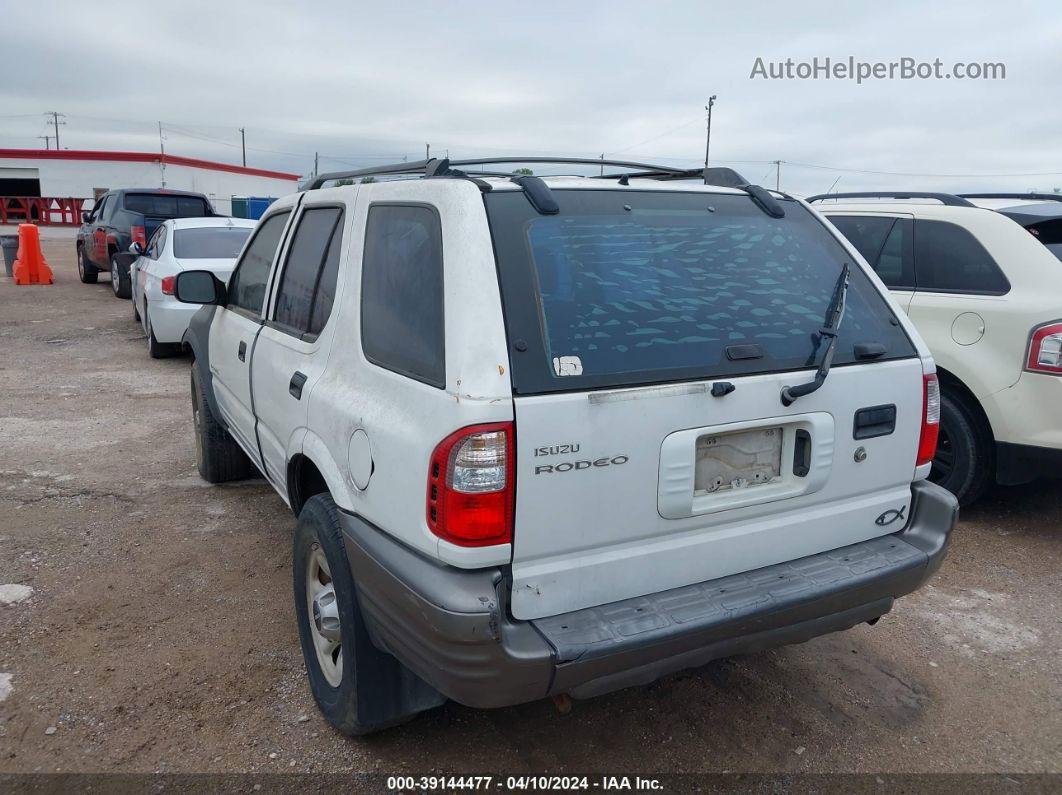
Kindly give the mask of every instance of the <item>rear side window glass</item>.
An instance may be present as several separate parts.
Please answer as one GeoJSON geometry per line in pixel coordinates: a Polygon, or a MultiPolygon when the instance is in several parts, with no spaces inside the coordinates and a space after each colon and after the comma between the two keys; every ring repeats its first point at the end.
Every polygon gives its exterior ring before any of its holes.
{"type": "Polygon", "coordinates": [[[162,253],[165,247],[166,235],[166,226],[160,225],[152,237],[147,250],[147,256],[157,260],[162,253]]]}
{"type": "Polygon", "coordinates": [[[440,221],[434,210],[425,206],[375,205],[369,209],[363,258],[362,299],[362,345],[366,357],[375,364],[440,388],[445,385],[443,295],[443,264],[440,221]]]}
{"type": "MultiPolygon", "coordinates": [[[[815,216],[796,202],[783,202],[787,215],[777,220],[762,212],[747,196],[649,191],[554,190],[561,212],[552,216],[538,215],[520,193],[488,194],[486,200],[501,273],[509,338],[527,343],[529,350],[513,357],[516,385],[521,394],[799,369],[812,364],[815,334],[822,325],[844,263],[851,260],[842,245],[815,216]]],[[[884,299],[859,267],[852,270],[834,362],[838,365],[855,363],[855,345],[874,342],[884,345],[887,359],[910,356],[915,352],[884,299]]]]}
{"type": "Polygon", "coordinates": [[[872,266],[876,263],[886,239],[892,229],[896,219],[888,217],[841,216],[829,215],[829,219],[853,245],[872,266]]]}
{"type": "Polygon", "coordinates": [[[1009,283],[992,257],[969,231],[955,224],[942,221],[915,219],[914,247],[918,289],[923,290],[962,293],[1003,294],[1009,290],[1009,283]]]}
{"type": "Polygon", "coordinates": [[[205,200],[199,197],[192,197],[161,194],[130,193],[125,195],[124,206],[126,210],[143,214],[147,216],[166,218],[191,217],[200,217],[212,215],[205,200]]]}
{"type": "Polygon", "coordinates": [[[174,230],[174,256],[179,259],[235,259],[239,254],[251,231],[251,228],[241,227],[218,226],[174,230]]]}
{"type": "Polygon", "coordinates": [[[304,333],[309,325],[315,291],[332,235],[342,211],[334,207],[304,209],[292,238],[277,295],[274,316],[276,322],[304,333]]]}
{"type": "Polygon", "coordinates": [[[284,228],[290,214],[290,211],[275,214],[261,222],[231,278],[228,291],[229,305],[241,308],[257,315],[261,313],[265,297],[269,273],[284,228]]]}
{"type": "Polygon", "coordinates": [[[914,289],[914,270],[910,252],[909,225],[906,221],[889,217],[851,216],[830,215],[829,219],[860,252],[888,287],[896,289],[914,289]]]}
{"type": "Polygon", "coordinates": [[[333,232],[315,294],[308,331],[312,334],[319,334],[327,322],[334,302],[342,240],[342,224],[340,219],[333,232]]]}

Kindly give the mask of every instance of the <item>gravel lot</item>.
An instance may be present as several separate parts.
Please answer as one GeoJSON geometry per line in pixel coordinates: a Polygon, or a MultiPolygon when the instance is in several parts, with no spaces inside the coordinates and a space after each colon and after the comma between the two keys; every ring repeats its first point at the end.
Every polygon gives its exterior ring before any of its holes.
{"type": "Polygon", "coordinates": [[[18,287],[0,276],[0,771],[191,772],[195,771],[546,772],[1062,772],[1062,625],[1059,612],[1062,563],[1062,500],[1057,482],[1000,490],[964,514],[947,561],[931,586],[899,603],[880,623],[764,654],[721,661],[649,686],[574,704],[571,714],[560,714],[550,700],[486,713],[450,704],[378,737],[351,740],[332,732],[317,713],[305,681],[290,593],[290,512],[262,480],[212,488],[195,473],[186,359],[151,361],[129,302],[114,299],[104,278],[95,287],[78,283],[71,241],[48,239],[44,249],[58,282],[52,287],[18,287]]]}

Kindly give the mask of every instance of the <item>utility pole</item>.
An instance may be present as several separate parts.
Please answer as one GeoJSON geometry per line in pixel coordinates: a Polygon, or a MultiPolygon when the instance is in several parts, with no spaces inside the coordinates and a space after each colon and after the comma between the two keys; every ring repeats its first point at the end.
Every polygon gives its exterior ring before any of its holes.
{"type": "Polygon", "coordinates": [[[781,168],[782,160],[777,160],[773,162],[776,166],[776,183],[775,190],[780,192],[780,172],[781,168]]]}
{"type": "Polygon", "coordinates": [[[46,135],[37,136],[38,139],[44,139],[46,142],[46,150],[50,149],[50,141],[53,136],[45,134],[46,135]]]}
{"type": "Polygon", "coordinates": [[[239,130],[241,135],[242,166],[246,167],[246,158],[245,135],[245,128],[241,127],[239,130]]]}
{"type": "Polygon", "coordinates": [[[165,173],[165,162],[164,141],[163,130],[161,122],[160,120],[158,124],[160,144],[160,159],[159,161],[161,177],[161,187],[166,188],[165,173]]]}
{"type": "Polygon", "coordinates": [[[65,125],[66,121],[60,121],[59,118],[64,117],[65,119],[65,114],[53,111],[44,113],[47,116],[51,116],[55,131],[56,149],[60,150],[59,135],[59,131],[58,129],[60,125],[65,125]]]}
{"type": "Polygon", "coordinates": [[[707,114],[707,131],[706,138],[705,161],[705,168],[707,169],[709,165],[710,137],[711,133],[712,109],[717,98],[716,94],[709,97],[708,103],[705,107],[707,114]]]}
{"type": "Polygon", "coordinates": [[[430,144],[426,143],[425,145],[426,147],[426,151],[425,160],[430,160],[430,144]]]}
{"type": "Polygon", "coordinates": [[[318,174],[319,153],[315,152],[314,163],[314,171],[313,171],[315,178],[318,174]]]}
{"type": "Polygon", "coordinates": [[[600,167],[600,176],[603,176],[605,154],[601,152],[600,157],[601,161],[602,159],[602,163],[600,167]]]}

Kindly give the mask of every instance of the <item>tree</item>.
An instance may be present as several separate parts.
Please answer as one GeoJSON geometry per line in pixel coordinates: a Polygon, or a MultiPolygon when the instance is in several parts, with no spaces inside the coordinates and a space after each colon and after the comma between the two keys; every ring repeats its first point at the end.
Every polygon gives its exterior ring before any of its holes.
{"type": "Polygon", "coordinates": [[[361,179],[361,184],[368,184],[377,182],[376,178],[372,176],[368,176],[361,179]]]}
{"type": "Polygon", "coordinates": [[[524,167],[516,169],[512,172],[515,175],[525,175],[529,176],[533,175],[532,169],[524,167]]]}
{"type": "Polygon", "coordinates": [[[340,186],[353,185],[355,182],[351,179],[339,179],[335,181],[334,186],[340,186]]]}

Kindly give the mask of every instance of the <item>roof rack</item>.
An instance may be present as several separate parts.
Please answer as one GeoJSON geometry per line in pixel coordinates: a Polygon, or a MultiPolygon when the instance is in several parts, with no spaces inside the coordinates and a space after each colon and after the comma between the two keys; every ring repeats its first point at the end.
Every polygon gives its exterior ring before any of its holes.
{"type": "Polygon", "coordinates": [[[537,163],[619,167],[633,170],[619,174],[599,175],[598,179],[617,179],[621,185],[629,185],[629,178],[645,178],[667,180],[701,177],[704,184],[743,190],[767,214],[776,218],[784,217],[785,211],[775,198],[764,188],[751,184],[735,171],[728,168],[685,169],[637,162],[586,158],[524,157],[507,157],[454,160],[437,158],[348,171],[327,173],[317,176],[308,185],[307,190],[320,189],[327,181],[384,175],[420,175],[424,178],[446,177],[472,180],[483,192],[491,191],[491,185],[478,178],[485,176],[506,178],[518,185],[538,212],[542,214],[556,214],[560,209],[548,185],[538,176],[483,170],[468,170],[464,167],[497,164],[537,163]]]}
{"type": "Polygon", "coordinates": [[[958,196],[968,199],[1010,199],[1040,201],[1055,201],[1062,202],[1062,194],[1056,193],[1043,193],[1035,192],[1019,193],[997,192],[986,192],[984,193],[968,193],[958,194],[958,196]]]}
{"type": "Polygon", "coordinates": [[[895,199],[935,199],[945,206],[968,207],[976,207],[973,203],[962,197],[952,194],[937,192],[909,192],[870,191],[866,192],[850,192],[819,194],[806,198],[807,203],[830,199],[890,198],[895,199]]]}
{"type": "Polygon", "coordinates": [[[307,190],[319,189],[329,181],[369,176],[394,175],[422,175],[426,177],[452,176],[456,177],[485,176],[512,177],[511,173],[479,170],[465,170],[467,166],[534,163],[599,167],[603,165],[618,168],[633,169],[630,173],[602,175],[605,179],[630,178],[677,179],[703,177],[706,184],[730,187],[748,183],[736,172],[728,168],[688,169],[630,161],[584,158],[528,156],[503,157],[454,160],[434,158],[339,172],[331,172],[317,176],[309,184],[307,190]]]}

